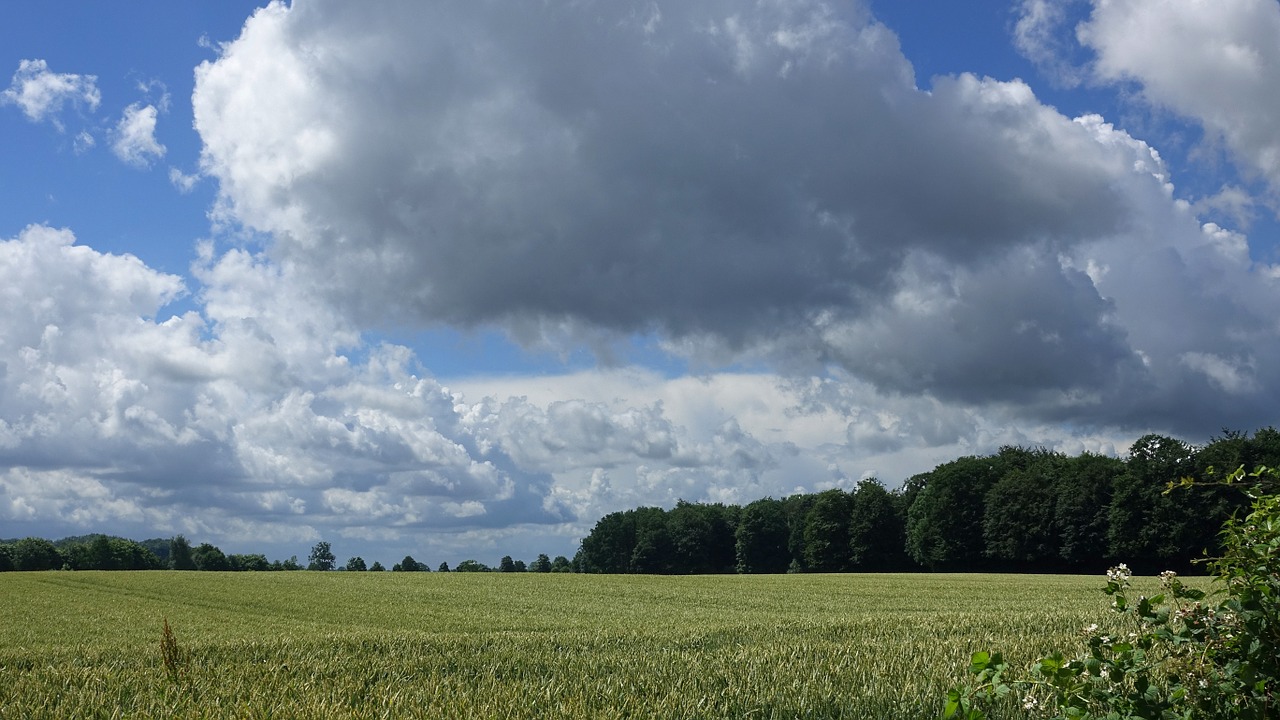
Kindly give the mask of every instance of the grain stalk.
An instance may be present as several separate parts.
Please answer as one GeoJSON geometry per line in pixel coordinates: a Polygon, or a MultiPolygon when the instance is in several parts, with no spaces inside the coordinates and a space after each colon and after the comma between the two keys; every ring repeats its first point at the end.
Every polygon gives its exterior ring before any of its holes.
{"type": "Polygon", "coordinates": [[[164,618],[160,643],[161,658],[169,678],[175,683],[179,682],[184,673],[186,661],[185,654],[178,643],[166,618],[164,618]]]}

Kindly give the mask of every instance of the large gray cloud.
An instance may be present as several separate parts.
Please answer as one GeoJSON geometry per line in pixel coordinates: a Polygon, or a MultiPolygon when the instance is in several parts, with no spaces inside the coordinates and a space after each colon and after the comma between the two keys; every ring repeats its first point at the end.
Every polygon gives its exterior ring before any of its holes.
{"type": "Polygon", "coordinates": [[[1276,296],[1266,270],[1239,258],[1197,267],[1205,231],[1181,202],[1156,151],[1097,117],[1070,119],[1038,101],[1026,83],[959,75],[919,88],[892,32],[860,8],[810,1],[634,3],[388,3],[369,8],[319,0],[264,9],[247,22],[241,36],[197,70],[196,123],[205,143],[204,168],[220,182],[222,213],[271,237],[267,253],[356,323],[501,325],[522,338],[658,331],[675,348],[698,355],[714,348],[811,371],[834,363],[888,391],[1020,408],[1026,417],[1194,430],[1260,420],[1276,386],[1266,375],[1275,342],[1242,339],[1244,331],[1271,331],[1253,301],[1276,296]],[[1171,398],[1189,390],[1213,410],[1193,412],[1171,398]],[[1212,288],[1225,280],[1237,287],[1221,298],[1212,288]]]}
{"type": "Polygon", "coordinates": [[[228,208],[243,222],[275,234],[272,257],[303,266],[359,317],[462,323],[569,320],[626,332],[656,328],[675,335],[706,333],[741,345],[832,308],[846,314],[878,301],[907,251],[920,247],[962,264],[1029,238],[1064,247],[1118,228],[1126,199],[1109,191],[1105,154],[1066,119],[1037,104],[1026,86],[961,78],[920,93],[893,34],[864,14],[810,2],[589,3],[585,4],[393,3],[357,10],[341,3],[311,2],[259,12],[217,61],[200,67],[195,102],[207,171],[219,178],[228,208]]]}

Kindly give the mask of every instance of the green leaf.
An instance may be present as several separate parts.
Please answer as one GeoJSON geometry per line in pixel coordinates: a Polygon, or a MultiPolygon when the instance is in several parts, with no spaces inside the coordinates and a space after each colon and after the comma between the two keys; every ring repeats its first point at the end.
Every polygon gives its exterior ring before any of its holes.
{"type": "Polygon", "coordinates": [[[952,718],[956,716],[960,708],[961,702],[961,692],[957,689],[952,689],[948,694],[948,699],[944,709],[943,718],[952,718]]]}

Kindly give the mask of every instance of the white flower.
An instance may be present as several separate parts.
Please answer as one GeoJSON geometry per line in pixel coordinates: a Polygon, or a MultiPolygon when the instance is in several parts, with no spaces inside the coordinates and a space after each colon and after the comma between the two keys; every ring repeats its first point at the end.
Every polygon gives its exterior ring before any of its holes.
{"type": "Polygon", "coordinates": [[[1107,577],[1109,581],[1121,584],[1126,583],[1132,575],[1130,568],[1125,563],[1121,563],[1107,571],[1107,577]]]}
{"type": "Polygon", "coordinates": [[[1023,706],[1024,710],[1031,711],[1036,710],[1039,706],[1039,701],[1032,695],[1029,694],[1024,697],[1023,706]]]}

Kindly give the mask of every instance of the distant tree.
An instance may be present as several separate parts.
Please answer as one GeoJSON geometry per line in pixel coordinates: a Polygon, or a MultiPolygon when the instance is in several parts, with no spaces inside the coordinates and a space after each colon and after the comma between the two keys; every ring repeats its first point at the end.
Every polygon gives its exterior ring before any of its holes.
{"type": "Polygon", "coordinates": [[[192,555],[192,549],[187,539],[183,535],[179,534],[170,539],[170,549],[169,553],[170,561],[170,567],[175,570],[195,570],[196,568],[192,555]]]}
{"type": "Polygon", "coordinates": [[[789,531],[782,501],[766,498],[751,503],[742,509],[736,531],[736,572],[748,574],[765,573],[785,573],[790,562],[788,547],[789,531]]]}
{"type": "Polygon", "coordinates": [[[367,569],[365,562],[361,557],[357,556],[349,559],[344,568],[349,571],[366,571],[367,569]]]}
{"type": "Polygon", "coordinates": [[[667,512],[659,507],[640,507],[630,512],[634,518],[635,540],[628,566],[624,571],[645,574],[671,574],[674,566],[674,545],[671,539],[667,523],[667,512]]]}
{"type": "Polygon", "coordinates": [[[1022,463],[1006,472],[993,484],[986,494],[982,530],[986,556],[996,561],[996,567],[1013,571],[1033,571],[1053,568],[1059,559],[1061,530],[1056,523],[1056,483],[1067,472],[1066,456],[1042,450],[1028,463],[1022,463]]]}
{"type": "Polygon", "coordinates": [[[499,564],[498,569],[499,572],[515,572],[516,569],[515,564],[511,556],[507,555],[502,557],[499,564]]]}
{"type": "Polygon", "coordinates": [[[984,515],[986,494],[1006,468],[997,457],[980,457],[968,456],[937,466],[928,476],[908,510],[907,521],[907,551],[914,561],[930,570],[970,570],[982,568],[986,563],[981,529],[984,515]]]}
{"type": "Polygon", "coordinates": [[[806,518],[811,507],[817,500],[817,494],[798,494],[782,499],[784,514],[786,518],[788,530],[787,548],[789,560],[787,572],[803,571],[805,550],[804,532],[806,518]]]}
{"type": "Polygon", "coordinates": [[[160,559],[164,568],[171,568],[170,557],[170,549],[171,539],[165,538],[153,538],[145,540],[139,542],[139,544],[152,552],[160,559]]]}
{"type": "Polygon", "coordinates": [[[99,569],[92,558],[93,548],[93,541],[99,536],[78,536],[73,538],[65,538],[52,542],[62,557],[62,569],[80,570],[99,569]]]}
{"type": "Polygon", "coordinates": [[[438,568],[438,572],[449,572],[450,570],[449,566],[447,562],[441,562],[438,568]]]}
{"type": "Polygon", "coordinates": [[[406,555],[404,559],[399,563],[392,567],[392,571],[411,572],[416,572],[421,569],[420,564],[410,555],[406,555]]]}
{"type": "Polygon", "coordinates": [[[1190,570],[1189,561],[1214,541],[1203,537],[1205,542],[1197,545],[1197,531],[1203,515],[1212,515],[1211,508],[1200,504],[1203,495],[1194,488],[1184,492],[1164,494],[1168,484],[1192,473],[1194,469],[1194,448],[1173,437],[1150,434],[1138,439],[1131,447],[1124,471],[1116,478],[1109,515],[1108,537],[1110,554],[1138,570],[1154,572],[1158,569],[1190,570]]]}
{"type": "Polygon", "coordinates": [[[234,571],[267,571],[271,569],[271,565],[263,554],[229,554],[227,558],[230,569],[234,571]]]}
{"type": "Polygon", "coordinates": [[[862,571],[895,571],[904,569],[907,563],[905,552],[905,517],[898,499],[875,479],[861,480],[852,494],[848,529],[849,559],[851,569],[862,571]]]}
{"type": "Polygon", "coordinates": [[[229,570],[230,566],[224,553],[217,547],[209,543],[203,543],[192,550],[191,555],[196,570],[205,571],[224,571],[229,570]]]}
{"type": "Polygon", "coordinates": [[[837,488],[820,493],[806,515],[803,534],[804,540],[804,563],[808,570],[815,572],[843,572],[850,566],[849,525],[852,508],[851,495],[837,488]]]}
{"type": "Polygon", "coordinates": [[[558,555],[551,562],[551,572],[573,572],[572,564],[569,559],[562,555],[558,555]]]}
{"type": "Polygon", "coordinates": [[[477,561],[470,559],[462,561],[455,569],[454,572],[488,572],[492,569],[477,561]]]}
{"type": "Polygon", "coordinates": [[[545,554],[539,554],[535,560],[529,565],[529,571],[540,573],[547,573],[551,572],[551,559],[545,554]]]}
{"type": "Polygon", "coordinates": [[[735,534],[739,512],[738,507],[729,508],[722,504],[689,503],[682,500],[665,516],[665,527],[672,544],[670,571],[679,574],[706,574],[735,572],[735,534]]]}
{"type": "Polygon", "coordinates": [[[0,544],[0,572],[12,571],[14,569],[11,552],[11,546],[5,542],[4,544],[0,544]]]}
{"type": "Polygon", "coordinates": [[[279,569],[286,571],[295,571],[302,570],[303,568],[295,554],[288,559],[282,562],[279,569]]]}
{"type": "Polygon", "coordinates": [[[369,567],[369,571],[374,572],[381,572],[385,571],[384,566],[378,561],[374,561],[374,563],[369,567]]]}
{"type": "Polygon", "coordinates": [[[1194,463],[1197,474],[1203,476],[1211,466],[1218,476],[1224,476],[1243,465],[1246,469],[1262,466],[1280,467],[1280,433],[1273,426],[1257,430],[1251,437],[1248,433],[1225,428],[1220,435],[1213,437],[1207,445],[1197,451],[1194,463]]]}
{"type": "Polygon", "coordinates": [[[1117,458],[1088,453],[1067,459],[1061,475],[1055,483],[1055,525],[1058,529],[1058,555],[1065,568],[1080,572],[1102,573],[1108,566],[1108,518],[1115,479],[1124,471],[1124,462],[1117,458]]]}
{"type": "Polygon", "coordinates": [[[522,560],[514,560],[514,572],[527,572],[527,567],[526,563],[522,560]]]}
{"type": "Polygon", "coordinates": [[[116,561],[112,551],[112,544],[107,536],[99,534],[85,547],[87,554],[87,561],[85,569],[104,570],[114,570],[119,569],[119,565],[116,561]]]}
{"type": "Polygon", "coordinates": [[[332,551],[329,543],[324,541],[319,541],[312,548],[309,556],[307,569],[315,571],[326,571],[333,570],[336,565],[336,559],[332,551]]]}
{"type": "Polygon", "coordinates": [[[107,547],[111,558],[110,563],[115,569],[128,570],[150,570],[166,568],[165,564],[156,554],[139,542],[123,538],[111,537],[107,539],[107,547]]]}
{"type": "Polygon", "coordinates": [[[575,557],[578,572],[591,573],[624,573],[629,571],[636,544],[636,516],[634,511],[608,513],[599,520],[587,536],[582,540],[580,548],[575,557]]]}
{"type": "Polygon", "coordinates": [[[62,567],[64,560],[55,546],[49,541],[42,538],[29,537],[17,541],[10,546],[12,561],[15,570],[26,571],[52,570],[62,567]]]}

